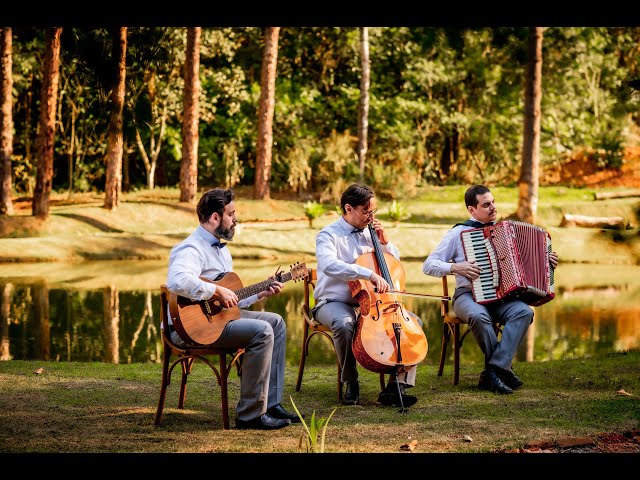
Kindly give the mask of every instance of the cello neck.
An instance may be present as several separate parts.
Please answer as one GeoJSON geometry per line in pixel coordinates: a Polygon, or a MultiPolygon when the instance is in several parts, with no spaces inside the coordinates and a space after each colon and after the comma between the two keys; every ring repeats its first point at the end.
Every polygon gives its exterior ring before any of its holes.
{"type": "Polygon", "coordinates": [[[381,275],[387,282],[389,285],[393,285],[393,281],[389,270],[384,257],[382,246],[379,240],[378,236],[372,223],[369,223],[368,226],[370,233],[377,262],[380,269],[381,275]]]}

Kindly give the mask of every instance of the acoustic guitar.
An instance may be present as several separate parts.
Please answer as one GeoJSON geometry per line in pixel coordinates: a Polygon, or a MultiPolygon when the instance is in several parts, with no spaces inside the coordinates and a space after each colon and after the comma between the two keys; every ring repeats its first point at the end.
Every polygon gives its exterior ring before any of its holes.
{"type": "MultiPolygon", "coordinates": [[[[241,317],[240,309],[236,306],[224,308],[216,298],[200,301],[192,300],[174,293],[169,294],[169,309],[174,327],[179,336],[187,342],[206,345],[215,342],[221,334],[226,324],[231,321],[241,317]]],[[[233,272],[225,272],[216,281],[200,276],[202,280],[219,285],[234,291],[239,301],[269,289],[274,280],[268,279],[258,283],[244,287],[238,275],[233,272]]],[[[295,263],[288,272],[277,272],[274,276],[277,281],[284,283],[290,280],[296,281],[308,277],[308,269],[305,264],[295,263]]]]}

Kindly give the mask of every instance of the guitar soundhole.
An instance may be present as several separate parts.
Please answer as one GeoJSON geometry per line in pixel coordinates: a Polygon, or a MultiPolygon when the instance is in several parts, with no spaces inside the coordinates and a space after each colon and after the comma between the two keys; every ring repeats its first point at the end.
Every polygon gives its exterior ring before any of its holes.
{"type": "MultiPolygon", "coordinates": [[[[223,309],[223,308],[220,303],[216,301],[209,304],[211,311],[210,316],[215,316],[219,314],[223,309]]],[[[208,313],[205,308],[203,308],[203,312],[207,315],[208,315],[208,313]]],[[[211,321],[211,319],[208,320],[211,321]]]]}

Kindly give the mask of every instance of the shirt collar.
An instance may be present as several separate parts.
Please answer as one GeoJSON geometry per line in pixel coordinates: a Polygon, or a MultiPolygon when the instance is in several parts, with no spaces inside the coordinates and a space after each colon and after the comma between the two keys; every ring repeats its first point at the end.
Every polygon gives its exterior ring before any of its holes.
{"type": "Polygon", "coordinates": [[[201,225],[199,225],[197,229],[199,235],[203,240],[209,244],[216,244],[221,243],[219,239],[214,235],[209,232],[201,225]]]}
{"type": "Polygon", "coordinates": [[[494,223],[493,222],[485,223],[478,220],[472,216],[471,215],[470,220],[471,220],[484,225],[486,226],[490,225],[494,225],[494,223]]]}
{"type": "Polygon", "coordinates": [[[342,215],[338,220],[338,222],[341,227],[346,233],[351,234],[355,227],[353,226],[346,221],[342,215]]]}

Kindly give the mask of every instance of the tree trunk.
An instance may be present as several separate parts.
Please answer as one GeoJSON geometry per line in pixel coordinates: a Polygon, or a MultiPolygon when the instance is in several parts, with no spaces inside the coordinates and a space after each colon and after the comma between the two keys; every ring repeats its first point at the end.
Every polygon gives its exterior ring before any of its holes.
{"type": "Polygon", "coordinates": [[[369,102],[370,71],[368,27],[360,27],[361,68],[360,96],[358,114],[358,141],[357,152],[360,172],[359,175],[360,182],[364,182],[364,175],[366,159],[366,155],[368,150],[368,124],[369,102]]]}
{"type": "Polygon", "coordinates": [[[0,113],[2,130],[1,135],[0,168],[0,214],[13,214],[12,193],[12,171],[11,158],[13,151],[13,141],[12,90],[13,86],[12,65],[12,27],[6,27],[1,29],[0,46],[0,51],[2,66],[0,74],[1,76],[0,82],[1,96],[0,101],[2,105],[0,113]]]}
{"type": "Polygon", "coordinates": [[[198,134],[199,115],[198,111],[199,105],[198,99],[200,91],[199,69],[200,61],[200,47],[201,27],[188,27],[187,32],[187,48],[184,73],[184,110],[182,130],[182,156],[180,176],[180,201],[192,203],[196,197],[197,191],[197,173],[199,132],[198,134]]]}
{"type": "Polygon", "coordinates": [[[113,285],[108,285],[103,290],[103,316],[104,322],[103,331],[104,335],[103,362],[115,364],[119,364],[119,323],[120,319],[119,312],[119,296],[117,287],[113,285]]]}
{"type": "Polygon", "coordinates": [[[115,211],[119,205],[119,201],[122,189],[123,132],[123,110],[125,94],[126,62],[127,38],[127,27],[120,27],[113,34],[113,56],[116,67],[116,81],[111,92],[111,104],[110,121],[108,129],[107,165],[104,208],[115,211]]]}
{"type": "Polygon", "coordinates": [[[60,41],[62,27],[46,28],[46,50],[43,69],[40,106],[39,128],[36,141],[37,155],[37,169],[36,182],[32,204],[32,212],[33,216],[48,217],[49,213],[49,199],[52,188],[54,144],[55,136],[55,121],[59,76],[60,41]]]}
{"type": "Polygon", "coordinates": [[[266,27],[265,32],[265,46],[263,57],[261,75],[261,91],[258,116],[258,131],[256,161],[256,172],[254,188],[254,199],[270,199],[270,188],[269,184],[270,178],[272,155],[272,146],[273,140],[272,131],[275,100],[275,89],[276,69],[278,50],[278,38],[280,27],[266,27]]]}
{"type": "Polygon", "coordinates": [[[32,308],[33,320],[34,353],[37,359],[42,360],[50,360],[51,333],[49,291],[47,279],[38,282],[33,285],[33,304],[32,308]]]}
{"type": "Polygon", "coordinates": [[[537,212],[539,177],[539,156],[540,138],[541,106],[542,49],[543,27],[529,27],[528,60],[525,91],[523,146],[521,171],[519,181],[519,197],[516,217],[528,223],[534,224],[537,212]]]}
{"type": "Polygon", "coordinates": [[[595,217],[582,215],[564,214],[560,224],[561,227],[575,227],[600,228],[622,229],[626,229],[627,223],[623,217],[616,216],[610,217],[595,217]]]}
{"type": "Polygon", "coordinates": [[[6,361],[11,360],[9,333],[9,324],[11,320],[11,312],[12,298],[13,284],[9,282],[4,284],[0,289],[1,290],[0,301],[0,361],[6,361]]]}
{"type": "Polygon", "coordinates": [[[594,200],[600,200],[617,198],[636,197],[640,197],[640,190],[630,190],[632,191],[618,192],[598,192],[594,193],[594,200]]]}

